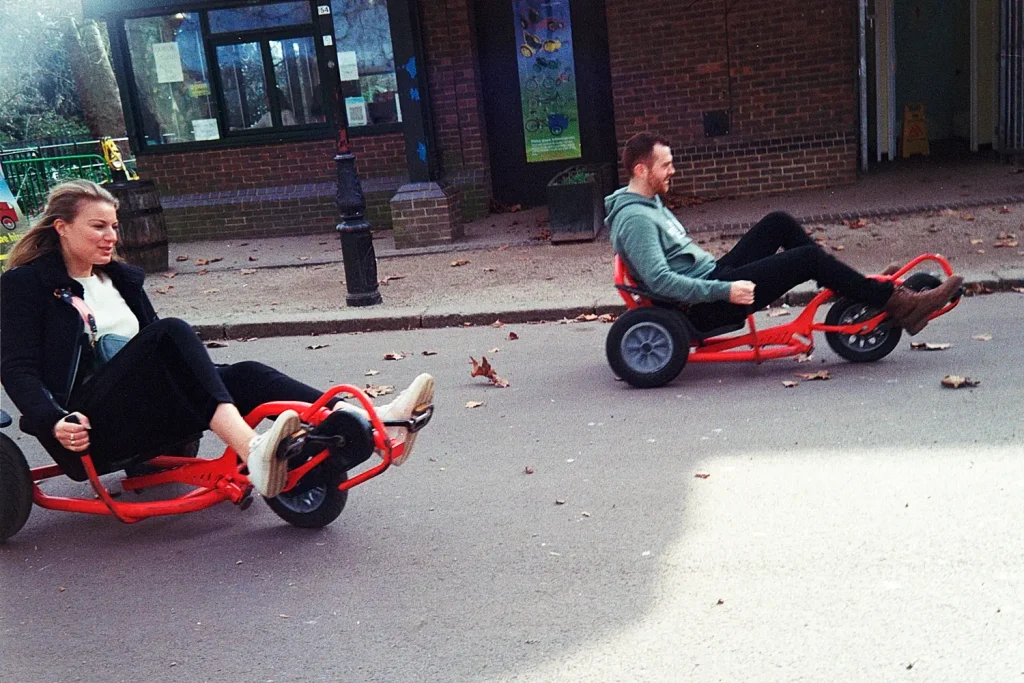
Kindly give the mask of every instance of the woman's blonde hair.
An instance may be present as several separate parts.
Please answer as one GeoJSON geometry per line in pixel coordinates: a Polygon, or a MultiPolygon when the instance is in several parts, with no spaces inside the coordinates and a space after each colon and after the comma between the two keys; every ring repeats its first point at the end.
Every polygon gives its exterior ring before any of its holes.
{"type": "Polygon", "coordinates": [[[72,180],[54,187],[50,192],[42,215],[16,244],[8,256],[8,269],[29,263],[42,256],[60,249],[60,241],[54,225],[58,219],[69,223],[75,220],[84,202],[91,201],[105,202],[116,209],[119,201],[108,191],[92,181],[84,180],[72,180]]]}

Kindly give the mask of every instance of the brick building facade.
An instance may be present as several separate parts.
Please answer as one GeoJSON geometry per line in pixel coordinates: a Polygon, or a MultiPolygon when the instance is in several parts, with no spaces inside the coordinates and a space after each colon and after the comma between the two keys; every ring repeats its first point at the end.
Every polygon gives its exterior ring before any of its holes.
{"type": "MultiPolygon", "coordinates": [[[[616,150],[633,133],[651,129],[671,139],[680,173],[673,187],[684,194],[707,197],[758,194],[855,181],[857,156],[856,4],[831,0],[787,0],[756,4],[722,0],[670,3],[647,0],[569,0],[573,13],[604,10],[609,30],[599,38],[606,46],[616,150]],[[727,134],[706,136],[705,115],[725,111],[727,134]]],[[[308,139],[225,145],[209,149],[136,149],[140,174],[159,183],[171,239],[283,235],[331,231],[337,221],[332,133],[327,130],[308,139]]],[[[480,14],[492,12],[486,0],[423,0],[418,4],[435,148],[443,183],[456,188],[463,220],[485,216],[492,193],[491,137],[508,134],[500,125],[488,125],[483,93],[495,72],[480,67],[480,14]]],[[[352,145],[367,202],[367,216],[376,227],[391,225],[390,199],[408,179],[404,133],[392,129],[371,134],[353,134],[352,145]]],[[[588,93],[581,92],[580,118],[586,116],[588,93]]]]}

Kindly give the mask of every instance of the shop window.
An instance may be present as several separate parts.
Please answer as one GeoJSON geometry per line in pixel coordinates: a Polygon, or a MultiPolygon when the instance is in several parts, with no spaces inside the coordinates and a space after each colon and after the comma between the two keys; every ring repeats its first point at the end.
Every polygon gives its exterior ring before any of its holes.
{"type": "Polygon", "coordinates": [[[225,119],[229,130],[242,130],[254,127],[271,127],[272,121],[264,68],[260,47],[258,43],[245,43],[217,47],[216,52],[225,109],[225,119]]]}
{"type": "Polygon", "coordinates": [[[143,141],[146,146],[219,138],[218,124],[213,104],[208,67],[197,13],[178,13],[173,15],[125,20],[125,28],[138,96],[139,116],[143,141]]]}
{"type": "Polygon", "coordinates": [[[232,9],[212,10],[208,14],[211,33],[234,33],[252,30],[273,28],[297,25],[309,25],[312,21],[309,2],[281,2],[272,4],[250,6],[232,9]]]}
{"type": "Polygon", "coordinates": [[[401,113],[398,101],[394,59],[387,5],[387,0],[331,0],[338,62],[349,125],[353,127],[401,122],[401,113]]]}

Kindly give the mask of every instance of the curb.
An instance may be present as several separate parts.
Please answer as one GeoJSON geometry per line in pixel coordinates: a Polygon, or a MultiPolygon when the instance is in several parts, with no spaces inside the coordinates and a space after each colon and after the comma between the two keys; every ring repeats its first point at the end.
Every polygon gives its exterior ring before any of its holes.
{"type": "MultiPolygon", "coordinates": [[[[507,324],[519,324],[560,321],[588,314],[601,315],[607,313],[619,315],[627,309],[616,296],[590,303],[579,302],[567,304],[541,305],[510,309],[484,308],[462,311],[451,310],[409,309],[362,316],[363,311],[346,311],[345,315],[315,319],[290,319],[219,323],[200,323],[192,326],[202,340],[241,339],[252,337],[311,336],[334,334],[432,329],[489,325],[497,320],[507,324]]],[[[1024,288],[1024,272],[1018,269],[1004,277],[993,273],[991,277],[977,276],[965,281],[966,296],[970,297],[983,293],[1012,291],[1016,288],[1024,288]]],[[[805,285],[790,292],[775,305],[803,306],[812,300],[818,290],[805,285]]]]}

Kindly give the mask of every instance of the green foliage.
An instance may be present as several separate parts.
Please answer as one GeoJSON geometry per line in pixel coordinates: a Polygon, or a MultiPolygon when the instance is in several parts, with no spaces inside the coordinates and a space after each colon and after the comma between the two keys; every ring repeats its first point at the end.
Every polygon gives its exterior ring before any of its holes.
{"type": "Polygon", "coordinates": [[[0,139],[19,140],[40,137],[69,135],[85,131],[82,113],[65,47],[64,33],[68,28],[70,18],[80,14],[79,1],[68,2],[59,0],[36,0],[31,3],[0,3],[0,139]]]}
{"type": "Polygon", "coordinates": [[[564,185],[583,184],[592,182],[596,182],[596,172],[580,168],[578,168],[562,176],[555,184],[564,185]]]}

